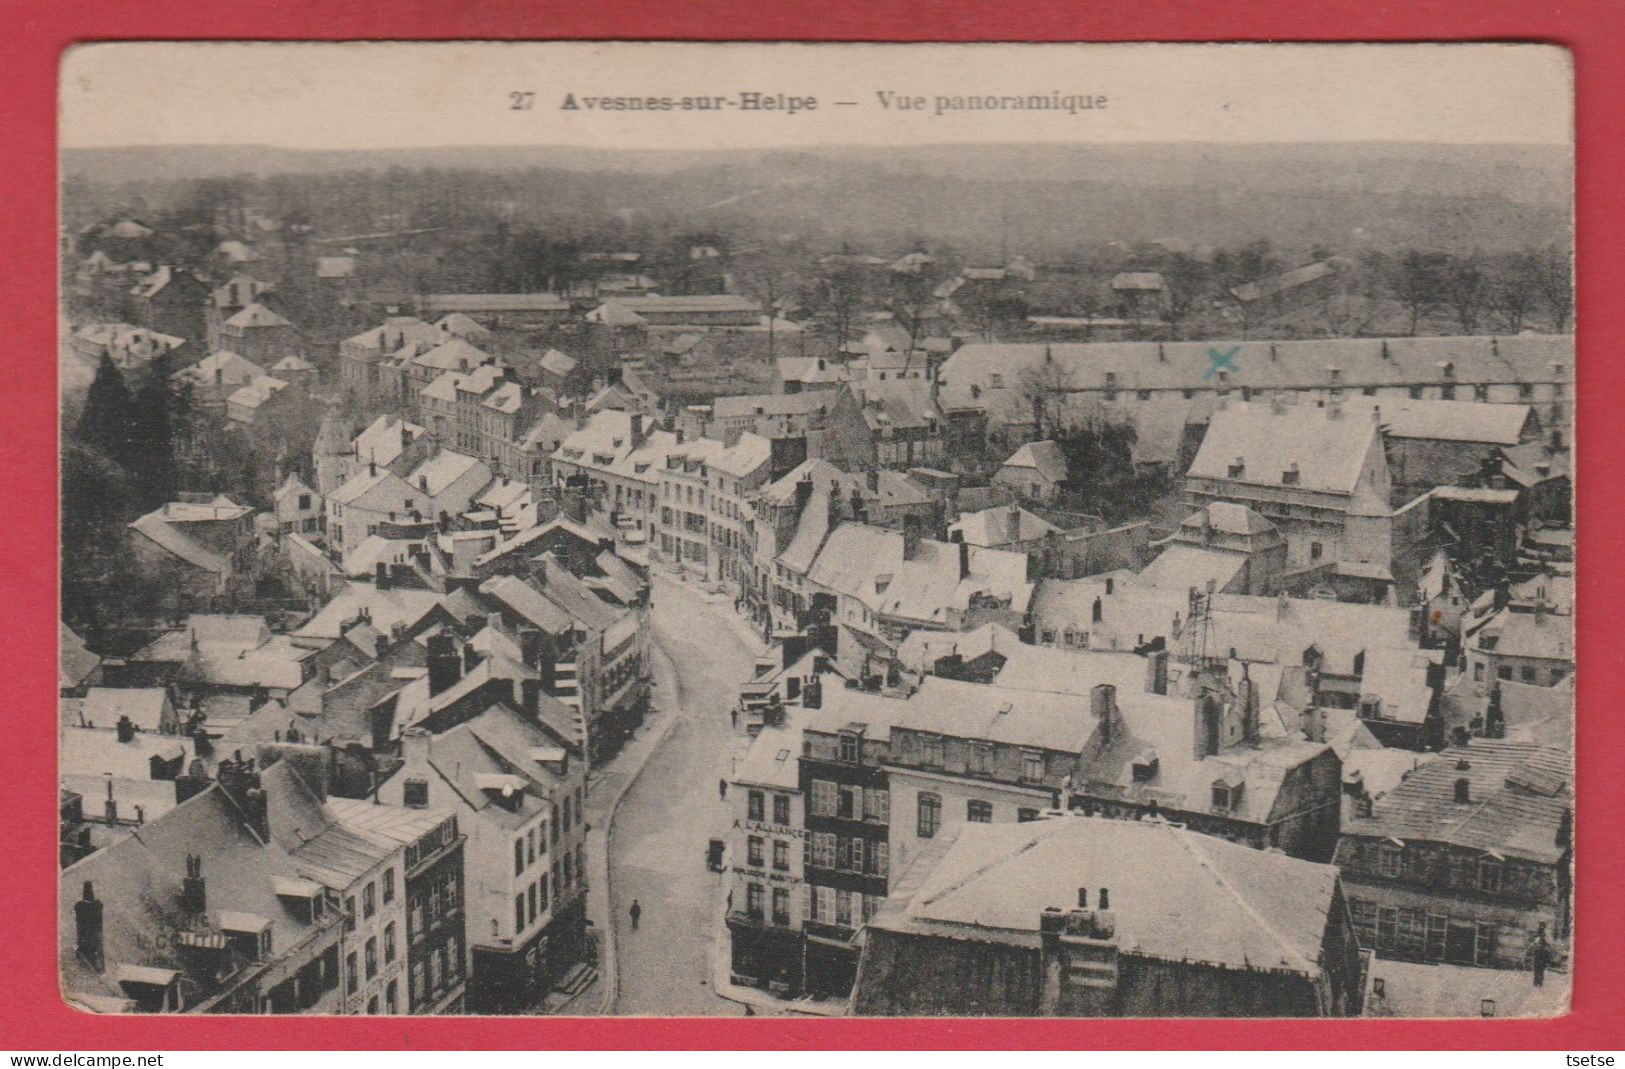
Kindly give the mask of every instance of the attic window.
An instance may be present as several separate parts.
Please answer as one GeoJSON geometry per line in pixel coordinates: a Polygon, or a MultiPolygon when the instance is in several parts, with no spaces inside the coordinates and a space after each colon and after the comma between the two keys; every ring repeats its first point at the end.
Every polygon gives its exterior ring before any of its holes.
{"type": "Polygon", "coordinates": [[[405,806],[413,808],[427,808],[429,791],[427,779],[421,778],[409,778],[404,781],[403,798],[405,806]]]}
{"type": "Polygon", "coordinates": [[[1245,469],[1245,463],[1244,458],[1238,456],[1229,466],[1227,475],[1231,478],[1240,478],[1244,475],[1245,469]]]}
{"type": "Polygon", "coordinates": [[[1159,770],[1159,759],[1155,750],[1146,750],[1135,758],[1132,765],[1132,775],[1135,782],[1146,782],[1155,778],[1159,770]]]}
{"type": "Polygon", "coordinates": [[[1295,459],[1291,464],[1287,465],[1287,469],[1281,473],[1281,486],[1298,486],[1298,463],[1295,459]]]}
{"type": "Polygon", "coordinates": [[[1212,787],[1212,805],[1215,810],[1230,812],[1239,809],[1244,791],[1244,783],[1238,779],[1234,780],[1223,778],[1214,781],[1212,787]]]}

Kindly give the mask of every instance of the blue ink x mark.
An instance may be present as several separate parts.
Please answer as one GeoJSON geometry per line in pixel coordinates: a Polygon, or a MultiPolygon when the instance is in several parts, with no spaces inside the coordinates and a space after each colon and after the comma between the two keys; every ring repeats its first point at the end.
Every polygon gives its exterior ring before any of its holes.
{"type": "Polygon", "coordinates": [[[1239,345],[1231,348],[1226,353],[1221,353],[1214,348],[1209,347],[1208,354],[1211,366],[1203,375],[1205,381],[1211,379],[1214,373],[1221,370],[1240,371],[1233,362],[1240,349],[1239,345]]]}

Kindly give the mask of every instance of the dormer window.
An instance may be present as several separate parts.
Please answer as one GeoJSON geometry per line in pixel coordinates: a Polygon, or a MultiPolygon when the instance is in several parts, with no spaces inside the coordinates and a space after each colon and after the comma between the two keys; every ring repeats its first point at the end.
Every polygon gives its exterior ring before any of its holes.
{"type": "Polygon", "coordinates": [[[851,763],[857,763],[860,756],[860,733],[848,730],[840,733],[838,740],[838,754],[841,761],[851,763]]]}
{"type": "Polygon", "coordinates": [[[1156,778],[1159,770],[1159,759],[1155,750],[1146,750],[1135,758],[1132,765],[1132,777],[1135,782],[1147,782],[1156,778]]]}
{"type": "Polygon", "coordinates": [[[1231,478],[1242,478],[1245,472],[1245,462],[1243,457],[1238,456],[1228,467],[1228,476],[1231,478]]]}
{"type": "Polygon", "coordinates": [[[1212,809],[1224,812],[1234,812],[1240,808],[1244,789],[1244,782],[1239,776],[1229,775],[1215,780],[1212,785],[1212,809]]]}
{"type": "Polygon", "coordinates": [[[1282,484],[1290,486],[1295,485],[1299,485],[1300,479],[1300,472],[1297,462],[1293,462],[1282,472],[1282,484]]]}

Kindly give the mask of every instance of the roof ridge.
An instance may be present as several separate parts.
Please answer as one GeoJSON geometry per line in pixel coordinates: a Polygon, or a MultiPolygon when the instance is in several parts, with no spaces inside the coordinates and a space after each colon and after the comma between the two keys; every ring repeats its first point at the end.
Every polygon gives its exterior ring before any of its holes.
{"type": "Polygon", "coordinates": [[[1049,836],[1047,834],[1033,836],[1014,849],[999,853],[984,864],[971,871],[958,880],[922,901],[921,905],[931,905],[942,898],[959,890],[994,867],[1010,860],[1035,847],[1040,840],[1049,836]]]}
{"type": "Polygon", "coordinates": [[[1287,952],[1288,956],[1304,966],[1313,975],[1321,970],[1318,961],[1311,961],[1304,955],[1272,924],[1255,909],[1249,900],[1236,889],[1195,841],[1196,833],[1175,831],[1174,826],[1165,822],[1164,826],[1180,845],[1205,869],[1214,877],[1217,882],[1241,907],[1260,929],[1271,937],[1287,952]]]}

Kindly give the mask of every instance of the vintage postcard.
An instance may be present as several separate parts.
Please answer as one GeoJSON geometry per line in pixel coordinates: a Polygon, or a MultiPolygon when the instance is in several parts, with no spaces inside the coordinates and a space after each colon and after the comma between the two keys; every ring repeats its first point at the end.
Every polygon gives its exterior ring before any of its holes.
{"type": "Polygon", "coordinates": [[[961,45],[215,42],[98,44],[70,49],[61,65],[60,986],[70,1006],[95,1013],[620,1016],[1534,1017],[1567,1012],[1574,947],[1573,92],[1569,53],[1544,45],[961,45]]]}

